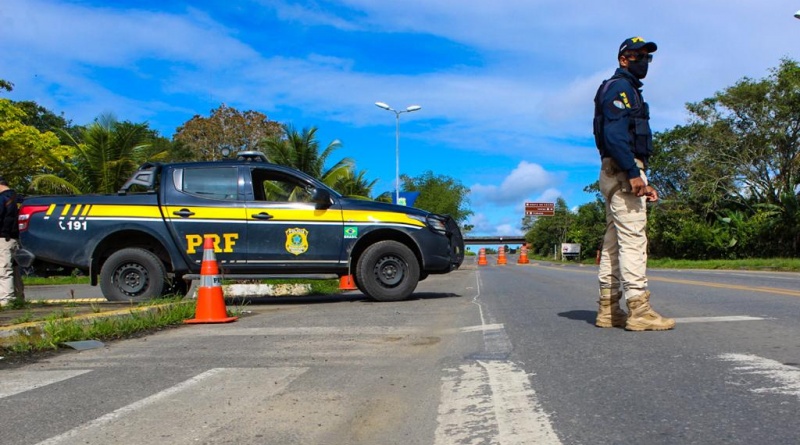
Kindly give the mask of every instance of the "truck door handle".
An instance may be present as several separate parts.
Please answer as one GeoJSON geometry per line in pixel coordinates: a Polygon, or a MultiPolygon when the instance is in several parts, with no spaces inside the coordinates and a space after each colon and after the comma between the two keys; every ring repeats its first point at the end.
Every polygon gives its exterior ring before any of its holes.
{"type": "Polygon", "coordinates": [[[268,213],[264,212],[260,212],[262,213],[254,214],[252,216],[253,218],[261,220],[268,220],[273,218],[273,216],[268,213]]]}
{"type": "Polygon", "coordinates": [[[182,217],[187,217],[195,215],[195,213],[190,211],[191,210],[185,208],[178,211],[174,211],[173,214],[182,217]]]}

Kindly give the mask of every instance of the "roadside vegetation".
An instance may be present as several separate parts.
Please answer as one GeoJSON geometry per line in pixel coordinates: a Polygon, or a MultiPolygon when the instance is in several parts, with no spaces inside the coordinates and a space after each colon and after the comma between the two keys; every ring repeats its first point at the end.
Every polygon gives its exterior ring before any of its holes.
{"type": "MultiPolygon", "coordinates": [[[[195,314],[196,299],[173,296],[130,306],[130,313],[125,316],[103,317],[102,313],[108,309],[97,303],[80,303],[67,300],[57,304],[32,301],[19,302],[15,301],[8,309],[21,313],[6,324],[13,325],[34,322],[43,323],[42,335],[33,335],[17,338],[13,345],[0,349],[0,355],[18,355],[58,349],[66,342],[89,340],[107,341],[133,337],[149,332],[182,325],[184,320],[193,318],[195,314]],[[89,319],[77,317],[77,315],[97,315],[89,319]]],[[[314,280],[289,279],[261,280],[263,284],[282,285],[309,284],[308,296],[334,295],[341,293],[337,279],[314,280]]],[[[47,284],[75,284],[86,277],[26,277],[26,285],[47,284]]],[[[228,302],[228,316],[240,316],[245,314],[248,300],[235,299],[228,302]]],[[[117,305],[114,310],[121,309],[117,305]]]]}
{"type": "Polygon", "coordinates": [[[64,276],[48,276],[44,277],[34,276],[23,276],[23,282],[25,286],[52,285],[61,285],[84,284],[89,284],[89,277],[80,275],[66,275],[64,276]]]}
{"type": "Polygon", "coordinates": [[[57,349],[67,342],[90,340],[106,341],[126,338],[171,326],[183,324],[183,320],[194,317],[195,307],[195,300],[175,298],[165,298],[137,305],[131,307],[129,315],[124,317],[103,317],[98,307],[98,316],[88,319],[75,317],[76,313],[68,303],[63,305],[54,305],[53,310],[43,320],[37,319],[30,311],[13,321],[20,323],[39,321],[43,322],[42,332],[31,330],[29,335],[16,337],[13,343],[2,350],[2,354],[22,354],[57,349]]]}

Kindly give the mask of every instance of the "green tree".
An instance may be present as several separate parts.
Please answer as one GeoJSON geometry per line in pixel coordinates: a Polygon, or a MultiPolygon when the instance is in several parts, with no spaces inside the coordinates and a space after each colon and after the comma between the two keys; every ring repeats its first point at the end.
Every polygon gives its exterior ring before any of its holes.
{"type": "Polygon", "coordinates": [[[43,133],[50,131],[56,134],[61,141],[62,145],[69,145],[71,138],[77,137],[80,128],[72,125],[71,121],[67,120],[63,115],[58,115],[33,101],[18,101],[13,104],[25,112],[25,117],[21,120],[25,125],[29,125],[34,127],[43,133]]]}
{"type": "Polygon", "coordinates": [[[469,189],[458,180],[445,175],[434,175],[432,171],[427,171],[419,176],[413,177],[401,175],[400,179],[402,184],[401,188],[405,191],[420,193],[415,202],[414,207],[435,213],[449,215],[461,225],[473,213],[468,206],[469,202],[468,197],[469,189]]]}
{"type": "Polygon", "coordinates": [[[586,203],[578,207],[567,235],[569,242],[577,243],[581,244],[581,258],[594,257],[596,250],[601,248],[606,226],[605,211],[605,204],[601,201],[597,200],[592,202],[586,203]]]}
{"type": "Polygon", "coordinates": [[[32,182],[32,188],[38,192],[51,193],[114,193],[119,189],[140,164],[148,160],[158,161],[165,153],[148,153],[150,139],[154,134],[147,124],[138,124],[117,121],[113,115],[105,114],[99,117],[91,124],[80,130],[78,138],[72,140],[72,145],[61,169],[52,174],[37,175],[32,182]]]}
{"type": "Polygon", "coordinates": [[[370,199],[374,187],[378,179],[370,181],[365,177],[367,171],[363,171],[356,172],[355,168],[352,168],[348,170],[347,175],[339,178],[335,183],[332,188],[346,196],[370,199]]]}
{"type": "Polygon", "coordinates": [[[341,147],[341,142],[337,140],[331,141],[320,153],[320,144],[316,138],[317,127],[305,128],[300,133],[290,124],[281,125],[282,133],[281,137],[272,137],[263,141],[262,145],[266,148],[266,153],[271,162],[291,167],[304,172],[309,175],[320,180],[327,185],[333,188],[337,182],[353,174],[351,170],[355,163],[349,158],[343,158],[326,170],[325,166],[333,152],[341,147]]]}
{"type": "Polygon", "coordinates": [[[51,171],[53,165],[60,164],[59,158],[65,153],[65,147],[62,147],[57,136],[51,131],[42,132],[30,125],[23,123],[26,117],[25,112],[11,101],[6,99],[0,99],[0,151],[3,160],[2,173],[5,178],[12,186],[21,191],[27,190],[33,177],[38,174],[43,174],[51,171]],[[48,163],[53,158],[53,164],[48,163]]]}
{"type": "Polygon", "coordinates": [[[177,129],[173,139],[180,147],[191,153],[193,160],[210,160],[221,159],[224,147],[234,151],[257,150],[263,140],[279,135],[281,131],[280,124],[274,121],[269,120],[265,114],[254,111],[241,112],[222,103],[219,108],[212,110],[209,118],[196,115],[177,129]]]}

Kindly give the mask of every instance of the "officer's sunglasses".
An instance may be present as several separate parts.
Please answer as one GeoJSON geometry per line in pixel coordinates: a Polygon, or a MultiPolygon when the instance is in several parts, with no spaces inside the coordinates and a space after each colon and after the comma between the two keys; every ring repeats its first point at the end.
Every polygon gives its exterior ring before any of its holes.
{"type": "Polygon", "coordinates": [[[645,54],[642,54],[630,53],[628,54],[623,54],[624,57],[630,61],[645,60],[646,60],[647,63],[651,63],[653,59],[653,55],[649,53],[645,54]]]}

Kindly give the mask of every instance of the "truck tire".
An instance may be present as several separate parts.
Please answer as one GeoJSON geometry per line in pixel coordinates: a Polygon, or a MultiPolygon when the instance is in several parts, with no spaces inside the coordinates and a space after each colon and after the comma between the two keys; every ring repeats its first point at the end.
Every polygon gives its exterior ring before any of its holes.
{"type": "Polygon", "coordinates": [[[356,266],[356,281],[364,294],[378,301],[387,302],[407,299],[413,292],[418,284],[420,273],[420,267],[416,257],[410,249],[402,243],[390,240],[378,242],[368,247],[360,257],[356,266]]]}
{"type": "Polygon", "coordinates": [[[160,296],[164,289],[166,272],[163,264],[154,254],[147,250],[139,248],[125,248],[111,255],[102,266],[100,276],[100,285],[103,295],[110,301],[129,301],[142,302],[160,296]]]}

